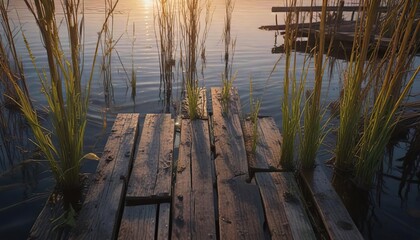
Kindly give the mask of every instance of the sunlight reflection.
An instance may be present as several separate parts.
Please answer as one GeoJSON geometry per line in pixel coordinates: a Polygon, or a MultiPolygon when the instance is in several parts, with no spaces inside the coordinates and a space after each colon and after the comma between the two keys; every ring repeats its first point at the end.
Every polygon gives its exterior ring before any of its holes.
{"type": "Polygon", "coordinates": [[[152,7],[153,5],[153,0],[140,0],[144,5],[146,7],[152,7]]]}

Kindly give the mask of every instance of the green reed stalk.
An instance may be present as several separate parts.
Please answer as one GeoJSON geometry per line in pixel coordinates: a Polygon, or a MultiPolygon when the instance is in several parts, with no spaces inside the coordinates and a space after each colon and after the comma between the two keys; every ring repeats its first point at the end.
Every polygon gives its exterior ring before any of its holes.
{"type": "MultiPolygon", "coordinates": [[[[86,89],[82,90],[79,54],[80,34],[73,29],[80,29],[80,23],[77,19],[80,4],[80,0],[65,0],[63,4],[71,48],[71,60],[67,60],[59,38],[57,21],[55,17],[55,5],[53,0],[25,0],[26,5],[35,18],[45,45],[49,67],[49,74],[44,71],[39,71],[36,66],[35,59],[25,35],[23,35],[30,57],[36,69],[38,77],[42,84],[42,91],[46,98],[50,112],[50,117],[53,128],[49,130],[42,126],[36,111],[32,106],[29,97],[21,90],[15,80],[13,83],[18,96],[16,100],[29,124],[34,134],[34,142],[48,160],[50,168],[58,186],[63,193],[66,207],[71,210],[81,193],[81,185],[79,177],[81,161],[86,158],[98,159],[92,152],[83,156],[83,141],[87,121],[86,117],[89,100],[90,89],[99,46],[100,36],[97,42],[90,74],[86,89]]],[[[106,24],[104,24],[100,32],[102,36],[106,24]]]]}
{"type": "Polygon", "coordinates": [[[250,78],[250,91],[249,95],[250,99],[250,118],[252,125],[252,153],[255,154],[259,136],[258,133],[258,121],[259,113],[261,106],[261,99],[255,100],[254,101],[253,94],[253,89],[252,78],[250,78]]]}
{"type": "Polygon", "coordinates": [[[188,104],[188,110],[189,118],[192,120],[198,119],[200,117],[199,108],[199,101],[200,89],[197,87],[195,87],[191,84],[187,84],[186,87],[187,96],[188,104]]]}
{"type": "MultiPolygon", "coordinates": [[[[416,1],[405,1],[402,6],[402,10],[398,15],[398,24],[392,36],[391,42],[383,59],[381,64],[385,72],[378,94],[374,100],[373,108],[369,111],[366,117],[363,132],[357,146],[357,159],[355,167],[355,177],[358,184],[363,187],[370,187],[374,181],[374,177],[379,168],[383,158],[385,149],[390,139],[395,126],[401,115],[396,113],[408,94],[420,70],[420,66],[418,66],[409,80],[404,85],[404,77],[407,73],[412,59],[418,47],[417,35],[418,35],[420,28],[419,24],[415,25],[418,5],[416,1]]],[[[381,74],[377,71],[376,74],[381,74]]]]}
{"type": "Polygon", "coordinates": [[[324,67],[323,63],[325,43],[326,23],[327,13],[326,8],[327,10],[328,0],[323,0],[320,27],[319,31],[320,31],[319,37],[315,52],[315,84],[314,89],[309,96],[305,103],[304,114],[304,119],[303,134],[300,146],[300,154],[299,158],[303,168],[311,168],[315,166],[316,155],[323,138],[321,123],[322,116],[320,106],[321,91],[324,73],[324,67]]]}
{"type": "Polygon", "coordinates": [[[368,56],[370,41],[373,31],[373,26],[377,17],[377,8],[381,0],[360,1],[360,6],[364,6],[361,14],[361,18],[356,25],[355,34],[350,60],[345,75],[345,80],[344,84],[343,95],[340,101],[340,123],[338,131],[338,138],[335,150],[335,164],[337,169],[348,171],[353,169],[356,150],[356,146],[359,136],[359,130],[361,115],[361,109],[363,104],[364,96],[362,88],[362,84],[366,77],[366,63],[369,59],[368,56]]]}
{"type": "Polygon", "coordinates": [[[233,86],[233,83],[236,78],[237,73],[236,73],[232,76],[230,78],[226,77],[225,73],[222,73],[222,85],[221,102],[223,110],[226,114],[229,108],[229,105],[231,93],[231,90],[233,86]]]}
{"type": "Polygon", "coordinates": [[[292,0],[291,2],[287,1],[286,3],[293,11],[286,13],[286,29],[284,37],[285,59],[285,69],[283,87],[282,114],[282,133],[284,141],[281,146],[282,156],[280,160],[280,163],[283,169],[291,170],[295,170],[295,160],[296,140],[300,127],[300,120],[302,115],[301,104],[307,73],[309,56],[305,56],[304,61],[301,67],[302,74],[299,79],[297,75],[298,68],[297,63],[297,57],[296,52],[292,52],[297,39],[296,30],[298,20],[298,16],[297,12],[293,12],[296,10],[296,0],[292,0]]]}

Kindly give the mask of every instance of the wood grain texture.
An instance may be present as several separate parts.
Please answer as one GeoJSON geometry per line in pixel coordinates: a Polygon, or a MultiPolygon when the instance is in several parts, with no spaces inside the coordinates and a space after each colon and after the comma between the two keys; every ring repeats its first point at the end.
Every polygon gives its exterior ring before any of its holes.
{"type": "Polygon", "coordinates": [[[158,223],[157,228],[158,226],[157,233],[157,240],[168,240],[170,236],[170,220],[171,204],[169,203],[162,203],[160,204],[159,205],[159,214],[158,223]]]}
{"type": "Polygon", "coordinates": [[[161,204],[138,205],[134,206],[125,206],[119,230],[118,239],[123,240],[148,240],[152,239],[163,240],[169,240],[170,207],[170,203],[163,203],[161,204]]]}
{"type": "Polygon", "coordinates": [[[117,236],[117,230],[121,212],[123,195],[133,158],[134,146],[138,131],[138,124],[139,114],[118,114],[117,118],[112,129],[103,154],[100,160],[92,183],[89,189],[84,203],[77,219],[76,226],[70,234],[69,239],[115,239],[117,236]]]}
{"type": "Polygon", "coordinates": [[[231,99],[228,105],[228,110],[224,112],[222,109],[221,98],[221,88],[211,88],[213,115],[213,123],[214,137],[216,152],[216,156],[221,158],[223,161],[216,161],[216,169],[217,177],[223,179],[228,179],[243,175],[245,179],[248,174],[248,166],[243,133],[241,125],[240,106],[239,98],[236,89],[232,89],[231,99]]]}
{"type": "Polygon", "coordinates": [[[236,89],[232,89],[230,99],[227,110],[223,111],[221,103],[221,88],[211,88],[213,115],[213,125],[216,152],[215,163],[217,182],[220,239],[264,239],[264,218],[262,209],[261,198],[259,194],[258,188],[255,184],[246,182],[248,178],[248,166],[240,116],[240,104],[238,95],[236,89]]]}
{"type": "Polygon", "coordinates": [[[157,218],[158,204],[152,204],[149,205],[125,206],[123,215],[121,221],[118,237],[118,239],[123,240],[148,240],[155,239],[155,237],[157,226],[157,218]]]}
{"type": "Polygon", "coordinates": [[[251,120],[247,119],[244,123],[244,136],[249,168],[251,175],[256,172],[267,172],[282,171],[280,163],[281,151],[282,137],[272,117],[264,117],[258,119],[257,126],[257,132],[255,153],[252,149],[255,139],[253,128],[253,124],[251,120]]]}
{"type": "Polygon", "coordinates": [[[213,183],[212,172],[212,166],[210,146],[208,120],[182,120],[180,145],[178,163],[176,174],[176,181],[174,190],[173,205],[172,234],[172,239],[216,239],[216,232],[213,183]]]}
{"type": "Polygon", "coordinates": [[[305,211],[303,202],[302,202],[298,186],[292,173],[285,173],[256,173],[255,177],[260,190],[265,210],[266,219],[271,235],[271,239],[316,239],[315,235],[308,216],[305,211]]]}
{"type": "Polygon", "coordinates": [[[303,183],[313,197],[314,204],[324,224],[328,234],[331,239],[349,239],[347,240],[364,239],[354,223],[340,198],[332,186],[328,178],[320,167],[316,167],[315,169],[302,170],[300,174],[303,183]]]}
{"type": "Polygon", "coordinates": [[[158,201],[169,201],[171,193],[172,166],[173,156],[174,122],[170,114],[147,114],[145,120],[139,145],[136,154],[131,175],[129,181],[126,197],[126,201],[129,205],[145,203],[155,203],[158,201]]]}
{"type": "MultiPolygon", "coordinates": [[[[232,240],[235,239],[247,239],[251,240],[258,239],[266,239],[264,227],[264,214],[258,187],[253,182],[247,183],[243,177],[238,177],[227,180],[217,179],[219,217],[218,219],[219,223],[220,239],[232,240]]],[[[221,159],[216,159],[216,161],[221,161],[221,159]]]]}

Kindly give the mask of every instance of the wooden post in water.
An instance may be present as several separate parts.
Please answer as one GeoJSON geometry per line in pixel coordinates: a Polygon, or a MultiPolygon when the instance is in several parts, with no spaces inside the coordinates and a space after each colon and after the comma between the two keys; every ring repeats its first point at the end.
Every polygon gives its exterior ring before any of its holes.
{"type": "Polygon", "coordinates": [[[339,4],[337,15],[337,23],[341,22],[343,14],[344,0],[341,0],[339,4]]]}

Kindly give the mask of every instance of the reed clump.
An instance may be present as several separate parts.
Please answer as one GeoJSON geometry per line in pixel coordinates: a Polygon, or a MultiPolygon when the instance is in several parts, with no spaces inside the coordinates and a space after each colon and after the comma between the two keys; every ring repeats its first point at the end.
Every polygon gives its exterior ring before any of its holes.
{"type": "MultiPolygon", "coordinates": [[[[419,46],[417,38],[420,29],[420,25],[416,21],[416,14],[419,4],[415,1],[405,1],[400,4],[396,11],[398,11],[398,20],[397,27],[392,35],[390,44],[384,56],[379,63],[374,65],[378,68],[368,76],[367,80],[371,82],[379,76],[383,79],[378,88],[378,92],[374,92],[373,101],[373,106],[365,111],[363,123],[363,129],[356,147],[355,179],[359,186],[364,187],[369,187],[373,184],[375,175],[381,165],[386,147],[388,144],[396,124],[399,120],[401,115],[399,111],[401,105],[405,100],[420,70],[420,66],[415,67],[414,71],[410,73],[411,63],[415,53],[419,46]],[[407,81],[405,79],[406,75],[409,77],[407,81]]],[[[386,31],[387,25],[382,26],[380,37],[386,31]]]]}
{"type": "Polygon", "coordinates": [[[183,87],[186,89],[187,94],[188,110],[191,119],[200,115],[199,113],[198,104],[193,102],[199,99],[200,92],[198,84],[198,75],[197,66],[201,55],[201,67],[203,71],[205,64],[205,44],[212,17],[212,9],[211,0],[181,0],[178,5],[179,17],[180,43],[180,68],[182,72],[183,87]],[[204,18],[202,15],[204,9],[205,13],[204,18]]]}
{"type": "Polygon", "coordinates": [[[176,35],[177,17],[176,13],[177,9],[177,5],[176,1],[172,0],[156,0],[155,9],[154,13],[158,28],[158,33],[157,37],[158,45],[160,68],[161,84],[164,84],[164,89],[167,105],[169,105],[172,93],[172,83],[174,78],[173,69],[175,65],[176,51],[176,35]]]}
{"type": "MultiPolygon", "coordinates": [[[[90,89],[100,40],[99,36],[96,46],[90,74],[86,87],[82,89],[82,72],[80,59],[80,37],[81,22],[79,18],[81,9],[80,0],[62,0],[62,6],[65,12],[64,16],[70,43],[70,58],[65,56],[58,32],[58,22],[56,18],[56,12],[55,0],[43,0],[37,1],[25,0],[26,5],[33,16],[39,28],[48,59],[48,71],[37,69],[35,58],[24,34],[23,37],[31,59],[36,69],[37,75],[42,85],[42,90],[48,103],[49,113],[52,129],[47,129],[43,127],[36,110],[32,105],[28,96],[19,86],[16,81],[13,81],[14,88],[17,93],[16,101],[32,130],[34,138],[34,142],[48,161],[52,173],[56,181],[57,186],[64,196],[64,202],[67,209],[75,208],[81,193],[80,168],[84,158],[97,159],[97,156],[91,153],[83,154],[84,137],[87,120],[86,116],[89,100],[90,89]]],[[[100,35],[104,32],[105,24],[101,28],[100,35]]]]}
{"type": "Polygon", "coordinates": [[[282,113],[282,133],[284,141],[281,147],[282,155],[280,161],[281,168],[291,171],[296,168],[296,157],[295,152],[297,149],[296,144],[300,129],[300,122],[302,114],[301,104],[306,80],[309,59],[309,55],[305,55],[304,62],[301,67],[302,74],[298,77],[297,73],[299,69],[297,62],[297,53],[293,51],[294,46],[298,37],[297,34],[298,13],[293,10],[296,9],[297,0],[293,0],[291,1],[286,1],[286,6],[290,7],[291,11],[286,13],[286,20],[285,18],[286,28],[284,37],[285,63],[283,86],[282,113]]]}
{"type": "MultiPolygon", "coordinates": [[[[322,9],[320,25],[320,32],[315,49],[314,48],[315,54],[315,78],[314,89],[310,93],[305,103],[304,112],[304,118],[303,131],[300,146],[300,153],[299,157],[302,168],[311,168],[315,166],[315,160],[319,147],[323,140],[323,129],[321,126],[321,122],[323,114],[321,111],[321,105],[320,101],[321,97],[321,92],[325,66],[323,62],[325,45],[326,43],[325,34],[321,34],[326,32],[327,12],[328,1],[324,0],[322,4],[322,9]]],[[[327,57],[329,55],[329,51],[326,54],[327,57]]]]}
{"type": "Polygon", "coordinates": [[[359,136],[359,129],[363,103],[366,96],[363,91],[362,86],[366,78],[368,65],[366,63],[369,61],[370,41],[373,31],[374,24],[377,16],[377,8],[381,0],[375,0],[363,3],[367,5],[363,5],[362,1],[360,6],[364,6],[361,16],[356,23],[355,36],[349,63],[345,72],[344,80],[343,95],[340,101],[340,124],[338,130],[338,137],[335,152],[335,162],[336,168],[345,171],[352,171],[354,164],[354,157],[356,153],[356,147],[359,136]]]}

